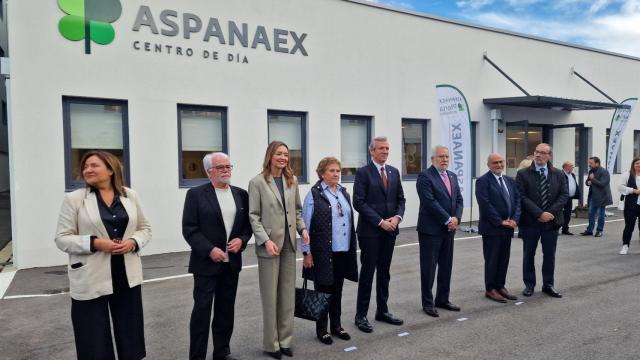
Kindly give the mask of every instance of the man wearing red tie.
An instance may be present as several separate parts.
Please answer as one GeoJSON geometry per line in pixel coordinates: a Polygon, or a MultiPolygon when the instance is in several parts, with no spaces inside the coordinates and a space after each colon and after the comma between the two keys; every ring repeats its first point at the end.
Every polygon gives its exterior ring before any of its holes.
{"type": "Polygon", "coordinates": [[[420,205],[417,229],[419,237],[422,308],[427,315],[434,317],[439,317],[438,311],[433,306],[452,311],[460,311],[460,308],[449,301],[450,286],[455,232],[461,220],[463,209],[463,199],[458,182],[457,176],[452,172],[447,170],[449,162],[449,151],[447,147],[437,145],[432,151],[431,156],[432,166],[420,173],[416,183],[416,187],[420,200],[420,205]],[[438,271],[437,276],[437,293],[434,301],[432,290],[437,267],[438,271]]]}
{"type": "Polygon", "coordinates": [[[377,310],[374,319],[394,325],[402,325],[403,321],[389,312],[387,301],[389,296],[390,266],[399,224],[404,214],[405,206],[405,199],[398,169],[386,164],[389,151],[389,144],[386,137],[376,137],[370,142],[369,149],[372,161],[367,165],[357,170],[354,185],[353,203],[354,207],[359,213],[357,229],[358,241],[361,252],[361,268],[358,287],[355,324],[361,331],[369,333],[374,330],[367,318],[374,273],[376,273],[376,302],[377,310]]]}

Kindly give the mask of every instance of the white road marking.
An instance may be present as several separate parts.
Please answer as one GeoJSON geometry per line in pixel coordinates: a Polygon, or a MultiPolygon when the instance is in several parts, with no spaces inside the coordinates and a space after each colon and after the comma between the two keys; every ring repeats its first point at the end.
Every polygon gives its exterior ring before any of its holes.
{"type": "Polygon", "coordinates": [[[460,318],[459,318],[456,320],[460,322],[468,320],[468,318],[464,317],[460,318]]]}
{"type": "Polygon", "coordinates": [[[349,347],[344,349],[345,352],[349,352],[357,350],[357,347],[353,346],[349,347]]]}
{"type": "Polygon", "coordinates": [[[515,303],[516,306],[524,304],[524,302],[520,301],[519,301],[515,303]]]}
{"type": "MultiPolygon", "coordinates": [[[[12,272],[4,273],[5,272],[0,273],[0,299],[17,299],[28,298],[49,297],[68,293],[64,292],[53,294],[39,294],[23,295],[3,296],[14,277],[16,272],[12,272]],[[5,274],[13,274],[5,277],[5,274]]],[[[143,283],[150,283],[176,279],[188,277],[192,277],[192,274],[182,274],[178,275],[144,280],[143,283]]],[[[481,234],[480,235],[472,236],[456,238],[455,241],[477,239],[481,238],[481,234]]],[[[396,245],[395,248],[401,248],[419,245],[416,241],[415,243],[396,245]]],[[[247,265],[242,267],[242,269],[249,269],[258,268],[257,263],[252,265],[247,265]]],[[[613,219],[611,220],[606,220],[605,223],[625,221],[622,219],[613,219]]],[[[582,224],[577,224],[571,225],[568,227],[579,227],[589,225],[586,223],[582,224]]],[[[304,258],[297,258],[296,261],[302,261],[304,258]]],[[[457,320],[459,321],[463,321],[467,319],[465,317],[464,320],[457,320]]],[[[360,250],[357,251],[359,254],[360,250]]]]}
{"type": "Polygon", "coordinates": [[[407,332],[401,332],[403,333],[399,333],[398,336],[399,337],[403,337],[409,335],[409,333],[407,332]]]}

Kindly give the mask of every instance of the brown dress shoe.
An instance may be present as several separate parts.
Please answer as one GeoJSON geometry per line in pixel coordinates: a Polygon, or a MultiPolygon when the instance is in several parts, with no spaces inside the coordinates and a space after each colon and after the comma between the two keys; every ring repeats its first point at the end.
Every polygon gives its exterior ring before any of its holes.
{"type": "Polygon", "coordinates": [[[498,290],[498,293],[505,298],[505,299],[514,301],[518,299],[517,297],[508,292],[509,291],[505,288],[503,288],[498,290]]]}
{"type": "Polygon", "coordinates": [[[485,296],[490,299],[497,302],[501,303],[505,303],[508,301],[494,289],[485,292],[485,296]]]}

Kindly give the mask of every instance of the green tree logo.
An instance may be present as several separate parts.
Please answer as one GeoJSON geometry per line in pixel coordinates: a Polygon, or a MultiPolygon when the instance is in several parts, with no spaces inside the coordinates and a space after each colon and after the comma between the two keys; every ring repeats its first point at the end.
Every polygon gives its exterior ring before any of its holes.
{"type": "Polygon", "coordinates": [[[464,112],[465,111],[464,106],[460,103],[458,103],[458,109],[460,112],[464,112]]]}
{"type": "Polygon", "coordinates": [[[115,32],[111,24],[121,16],[122,11],[122,7],[119,0],[58,0],[58,4],[61,10],[68,14],[59,21],[58,27],[61,34],[67,39],[73,41],[79,41],[84,39],[86,55],[91,53],[91,41],[102,45],[106,45],[111,43],[115,37],[115,32]]]}

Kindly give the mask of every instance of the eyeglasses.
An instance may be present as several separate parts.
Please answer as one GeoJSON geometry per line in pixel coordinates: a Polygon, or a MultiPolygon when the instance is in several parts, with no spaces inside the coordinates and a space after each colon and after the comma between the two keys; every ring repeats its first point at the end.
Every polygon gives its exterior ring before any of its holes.
{"type": "Polygon", "coordinates": [[[338,200],[337,204],[337,208],[338,214],[341,218],[342,217],[344,216],[343,208],[340,202],[338,200]]]}
{"type": "Polygon", "coordinates": [[[219,171],[226,170],[231,171],[233,169],[233,165],[218,165],[213,168],[219,171]]]}
{"type": "Polygon", "coordinates": [[[549,152],[535,150],[534,153],[534,154],[543,155],[548,155],[551,153],[549,152]]]}

